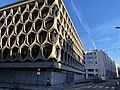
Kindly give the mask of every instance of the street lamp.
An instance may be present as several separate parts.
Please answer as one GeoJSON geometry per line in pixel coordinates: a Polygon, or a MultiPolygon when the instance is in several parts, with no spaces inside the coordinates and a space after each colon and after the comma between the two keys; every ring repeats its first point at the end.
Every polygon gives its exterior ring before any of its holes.
{"type": "Polygon", "coordinates": [[[116,27],[114,28],[116,29],[120,29],[120,27],[118,26],[116,27]]]}
{"type": "Polygon", "coordinates": [[[38,81],[40,73],[40,70],[42,69],[38,68],[37,73],[37,87],[38,85],[38,81]]]}

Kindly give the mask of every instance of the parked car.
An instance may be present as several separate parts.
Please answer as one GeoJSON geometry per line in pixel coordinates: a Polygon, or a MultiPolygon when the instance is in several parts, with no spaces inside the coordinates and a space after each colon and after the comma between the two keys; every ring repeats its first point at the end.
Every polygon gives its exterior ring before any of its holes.
{"type": "Polygon", "coordinates": [[[107,80],[103,75],[101,78],[101,82],[106,82],[107,80]]]}
{"type": "Polygon", "coordinates": [[[99,76],[94,76],[93,78],[93,82],[96,83],[100,83],[101,82],[101,78],[97,77],[99,76]]]}

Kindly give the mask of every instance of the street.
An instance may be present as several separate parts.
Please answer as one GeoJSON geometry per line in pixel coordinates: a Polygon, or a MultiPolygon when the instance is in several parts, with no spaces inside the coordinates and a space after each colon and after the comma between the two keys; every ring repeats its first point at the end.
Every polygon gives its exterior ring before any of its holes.
{"type": "Polygon", "coordinates": [[[120,90],[120,88],[116,89],[115,88],[115,84],[116,80],[114,80],[110,81],[101,83],[93,84],[80,87],[79,86],[77,87],[72,88],[69,90],[120,90]]]}
{"type": "MultiPolygon", "coordinates": [[[[26,88],[26,89],[25,88],[24,86],[20,85],[19,86],[19,90],[113,90],[120,90],[120,88],[118,88],[116,89],[115,86],[115,82],[117,82],[117,80],[110,80],[110,81],[94,84],[95,83],[90,83],[76,84],[68,84],[64,85],[64,84],[59,85],[47,86],[43,86],[37,87],[33,85],[34,86],[31,85],[27,87],[26,88]]],[[[11,85],[9,84],[10,85],[6,84],[8,85],[2,84],[0,84],[0,90],[14,90],[14,88],[12,84],[11,85]]]]}

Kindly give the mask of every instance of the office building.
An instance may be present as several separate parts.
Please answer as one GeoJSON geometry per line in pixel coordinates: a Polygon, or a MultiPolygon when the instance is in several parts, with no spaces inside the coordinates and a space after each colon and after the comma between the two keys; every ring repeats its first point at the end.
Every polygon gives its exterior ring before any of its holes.
{"type": "Polygon", "coordinates": [[[82,64],[83,58],[83,46],[68,13],[62,0],[22,0],[22,1],[11,4],[0,8],[0,82],[10,83],[17,82],[15,83],[30,84],[36,84],[45,85],[49,82],[50,85],[65,83],[76,82],[80,80],[84,77],[83,72],[84,74],[84,65],[82,64]]]}
{"type": "Polygon", "coordinates": [[[86,50],[85,53],[85,63],[84,61],[85,69],[85,73],[86,71],[85,77],[87,78],[100,77],[98,78],[104,77],[109,80],[112,79],[114,79],[116,76],[116,69],[115,62],[102,50],[86,50]]]}

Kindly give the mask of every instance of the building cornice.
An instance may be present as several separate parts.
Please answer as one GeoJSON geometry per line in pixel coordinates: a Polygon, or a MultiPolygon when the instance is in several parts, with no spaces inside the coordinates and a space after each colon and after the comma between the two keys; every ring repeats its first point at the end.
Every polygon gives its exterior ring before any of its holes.
{"type": "Polygon", "coordinates": [[[0,12],[7,9],[12,9],[10,8],[16,7],[23,4],[29,3],[37,0],[22,0],[11,4],[5,5],[7,6],[0,7],[0,12]]]}

